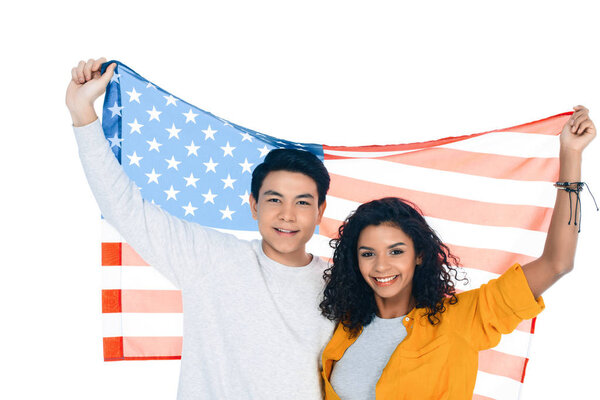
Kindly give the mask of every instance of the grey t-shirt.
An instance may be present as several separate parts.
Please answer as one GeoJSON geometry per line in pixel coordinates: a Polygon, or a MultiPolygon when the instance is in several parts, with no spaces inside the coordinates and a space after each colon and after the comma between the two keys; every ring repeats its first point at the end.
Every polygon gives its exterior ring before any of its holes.
{"type": "Polygon", "coordinates": [[[320,314],[319,305],[324,284],[322,276],[327,263],[317,256],[305,267],[289,267],[278,263],[264,255],[260,240],[248,241],[177,218],[143,199],[135,183],[131,181],[115,158],[105,137],[100,123],[97,119],[89,125],[74,128],[81,160],[91,189],[106,220],[116,229],[144,260],[154,267],[182,291],[183,309],[183,344],[178,399],[274,399],[321,400],[322,394],[320,374],[320,354],[333,332],[334,324],[320,314]]]}
{"type": "Polygon", "coordinates": [[[395,349],[407,335],[406,329],[402,322],[404,316],[388,319],[383,319],[376,316],[374,320],[364,328],[361,334],[356,340],[345,352],[342,358],[334,364],[330,381],[334,390],[342,400],[358,400],[375,399],[375,390],[376,384],[395,349]]]}

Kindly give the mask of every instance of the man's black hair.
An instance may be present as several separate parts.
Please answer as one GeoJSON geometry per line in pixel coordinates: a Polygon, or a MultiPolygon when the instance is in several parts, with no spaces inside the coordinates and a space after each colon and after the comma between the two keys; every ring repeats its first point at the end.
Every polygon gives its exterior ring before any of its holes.
{"type": "Polygon", "coordinates": [[[325,200],[330,183],[330,177],[328,172],[324,165],[318,157],[308,151],[293,149],[276,149],[269,152],[265,158],[264,162],[257,166],[252,173],[251,192],[254,198],[258,201],[259,191],[265,178],[269,172],[284,170],[285,171],[301,173],[309,177],[316,183],[318,194],[318,205],[320,206],[325,200]]]}

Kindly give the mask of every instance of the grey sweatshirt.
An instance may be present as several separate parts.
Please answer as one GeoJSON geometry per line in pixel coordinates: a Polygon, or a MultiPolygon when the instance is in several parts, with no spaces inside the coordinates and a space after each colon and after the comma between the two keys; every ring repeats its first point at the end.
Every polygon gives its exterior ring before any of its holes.
{"type": "Polygon", "coordinates": [[[273,261],[264,254],[260,240],[244,241],[233,236],[180,219],[143,199],[134,182],[130,180],[114,156],[104,135],[100,121],[96,120],[89,125],[74,128],[80,156],[89,184],[104,217],[145,260],[181,289],[183,301],[183,346],[177,399],[321,399],[320,354],[333,332],[334,324],[321,316],[318,308],[324,285],[322,275],[327,264],[315,255],[310,264],[302,267],[289,267],[273,261]]]}

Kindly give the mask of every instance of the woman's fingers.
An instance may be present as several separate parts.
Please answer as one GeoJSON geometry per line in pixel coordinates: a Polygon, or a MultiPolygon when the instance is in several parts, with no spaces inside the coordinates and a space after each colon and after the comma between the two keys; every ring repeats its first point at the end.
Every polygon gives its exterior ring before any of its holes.
{"type": "Polygon", "coordinates": [[[593,126],[593,122],[589,119],[587,119],[581,123],[578,128],[576,133],[579,134],[583,134],[586,130],[587,129],[592,127],[593,126]]]}
{"type": "Polygon", "coordinates": [[[579,127],[580,124],[587,119],[589,119],[589,116],[586,109],[585,111],[583,110],[578,111],[573,114],[572,119],[571,126],[572,126],[571,130],[572,132],[576,132],[579,127]]]}

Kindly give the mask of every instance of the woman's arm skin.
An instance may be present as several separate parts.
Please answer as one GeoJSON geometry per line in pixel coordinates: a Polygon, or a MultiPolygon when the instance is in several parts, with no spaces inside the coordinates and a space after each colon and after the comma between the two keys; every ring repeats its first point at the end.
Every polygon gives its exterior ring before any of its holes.
{"type": "MultiPolygon", "coordinates": [[[[556,200],[547,236],[543,253],[540,258],[523,266],[523,270],[533,295],[537,298],[564,275],[573,269],[579,226],[573,222],[579,221],[578,215],[575,215],[575,193],[571,194],[572,207],[569,207],[569,192],[557,189],[556,200]],[[571,225],[567,224],[571,218],[571,225]]],[[[582,153],[584,149],[593,139],[596,135],[596,129],[589,116],[589,110],[582,106],[575,106],[573,114],[564,126],[560,138],[560,166],[559,181],[576,182],[581,181],[581,169],[582,153]]]]}

